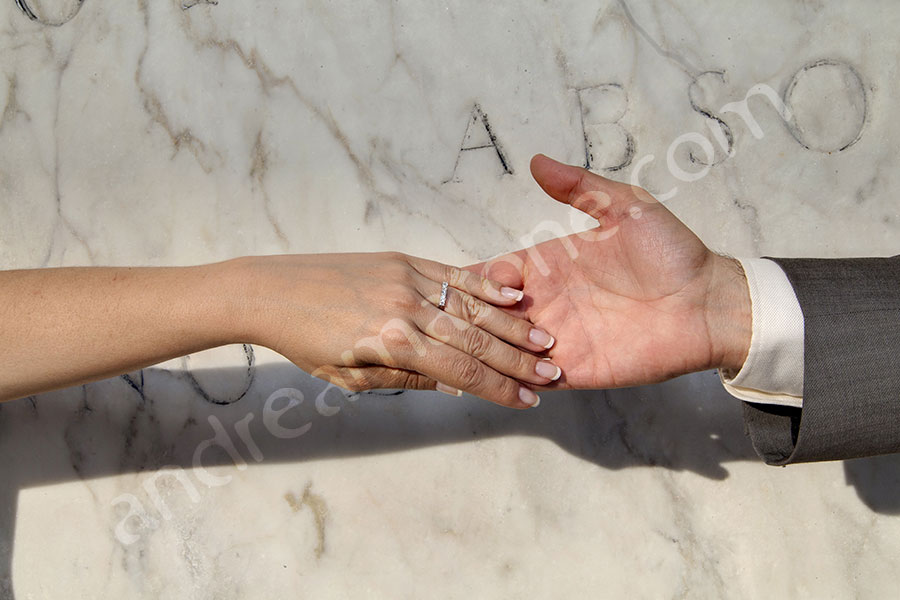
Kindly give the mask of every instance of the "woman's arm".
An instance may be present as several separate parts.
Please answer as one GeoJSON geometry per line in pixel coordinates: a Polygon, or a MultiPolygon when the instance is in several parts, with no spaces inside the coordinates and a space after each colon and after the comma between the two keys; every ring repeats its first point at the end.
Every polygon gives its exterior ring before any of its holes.
{"type": "Polygon", "coordinates": [[[458,388],[504,405],[525,409],[537,402],[534,393],[518,381],[541,386],[558,377],[558,368],[537,356],[553,343],[549,335],[491,305],[512,306],[519,300],[517,292],[456,268],[396,253],[249,257],[197,267],[157,268],[63,268],[0,272],[0,400],[6,400],[112,376],[204,349],[234,343],[251,343],[275,349],[306,371],[349,389],[395,388],[434,389],[437,381],[452,392],[458,388]],[[452,285],[444,311],[437,308],[442,280],[452,285]]]}

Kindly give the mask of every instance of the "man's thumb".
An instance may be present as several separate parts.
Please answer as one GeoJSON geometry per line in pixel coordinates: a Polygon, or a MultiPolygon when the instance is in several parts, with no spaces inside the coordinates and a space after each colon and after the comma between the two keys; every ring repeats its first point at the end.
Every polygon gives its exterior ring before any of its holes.
{"type": "Polygon", "coordinates": [[[583,168],[564,164],[541,154],[533,156],[530,167],[533,177],[540,187],[550,196],[558,201],[572,206],[602,221],[613,203],[626,201],[631,198],[631,186],[607,179],[583,168]]]}

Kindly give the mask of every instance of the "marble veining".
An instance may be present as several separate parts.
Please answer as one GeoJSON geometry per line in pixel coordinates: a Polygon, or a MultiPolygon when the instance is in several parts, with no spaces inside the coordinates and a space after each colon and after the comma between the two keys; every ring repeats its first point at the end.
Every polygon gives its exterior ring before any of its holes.
{"type": "MultiPolygon", "coordinates": [[[[197,264],[245,254],[396,250],[462,264],[588,226],[578,215],[544,197],[527,173],[530,155],[541,152],[653,190],[714,249],[740,256],[843,256],[896,254],[900,230],[897,99],[900,9],[895,3],[650,1],[476,2],[357,2],[193,0],[7,0],[0,3],[0,266],[197,264]]],[[[106,381],[0,405],[0,597],[55,598],[489,597],[882,597],[898,588],[900,461],[894,457],[776,469],[762,465],[744,437],[739,404],[722,390],[714,373],[701,373],[645,388],[548,394],[537,411],[513,412],[469,398],[391,391],[351,394],[312,378],[264,348],[237,346],[201,353],[106,381]]]]}

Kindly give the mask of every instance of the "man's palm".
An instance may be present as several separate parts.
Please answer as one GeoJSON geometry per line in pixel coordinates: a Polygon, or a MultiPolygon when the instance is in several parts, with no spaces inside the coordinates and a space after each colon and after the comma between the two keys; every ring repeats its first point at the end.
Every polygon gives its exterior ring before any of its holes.
{"type": "Polygon", "coordinates": [[[525,297],[520,311],[534,323],[556,336],[557,341],[548,354],[565,374],[556,386],[572,388],[608,388],[650,383],[723,364],[723,349],[711,331],[718,317],[710,312],[711,294],[726,271],[735,269],[709,250],[685,225],[643,190],[608,180],[580,168],[567,166],[540,155],[532,160],[532,172],[539,185],[552,197],[585,212],[600,221],[597,228],[506,255],[480,266],[489,277],[511,285],[524,284],[525,297]]]}

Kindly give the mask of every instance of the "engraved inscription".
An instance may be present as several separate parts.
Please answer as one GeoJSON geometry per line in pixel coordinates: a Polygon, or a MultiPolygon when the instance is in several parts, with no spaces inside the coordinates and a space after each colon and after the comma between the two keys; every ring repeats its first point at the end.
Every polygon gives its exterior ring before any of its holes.
{"type": "Polygon", "coordinates": [[[688,88],[688,96],[692,109],[706,118],[708,127],[714,139],[718,144],[724,154],[722,158],[708,163],[702,158],[698,158],[691,149],[689,153],[689,158],[692,163],[699,164],[703,166],[716,166],[734,155],[734,137],[732,129],[721,117],[708,107],[704,97],[707,91],[708,86],[715,81],[725,82],[725,75],[723,71],[708,71],[695,76],[688,88]]]}
{"type": "Polygon", "coordinates": [[[627,111],[628,97],[624,88],[618,83],[608,83],[599,85],[575,89],[578,100],[584,143],[585,161],[584,168],[611,171],[617,171],[628,167],[632,162],[635,152],[634,137],[619,123],[627,111]]]}
{"type": "Polygon", "coordinates": [[[190,8],[199,4],[204,4],[217,5],[219,0],[182,0],[181,6],[184,11],[190,8]]]}
{"type": "Polygon", "coordinates": [[[493,130],[487,115],[476,102],[471,112],[459,151],[454,166],[452,175],[442,183],[459,182],[457,174],[463,153],[477,151],[488,151],[493,150],[497,157],[504,174],[513,174],[514,170],[501,144],[493,130]]]}
{"type": "Polygon", "coordinates": [[[186,379],[194,390],[206,401],[213,404],[224,405],[232,404],[242,399],[250,389],[255,375],[255,355],[252,345],[244,344],[234,349],[240,348],[241,355],[238,359],[242,365],[229,372],[227,377],[223,375],[221,370],[216,368],[202,369],[197,363],[205,358],[205,354],[185,356],[182,360],[186,379]]]}
{"type": "Polygon", "coordinates": [[[868,100],[865,86],[859,73],[849,64],[831,59],[822,59],[804,65],[792,77],[784,93],[784,101],[795,117],[787,124],[791,135],[805,148],[824,153],[841,152],[853,146],[862,136],[868,117],[868,100]]]}
{"type": "Polygon", "coordinates": [[[49,26],[60,26],[68,22],[76,16],[82,7],[84,0],[14,0],[17,7],[30,19],[49,26]]]}

